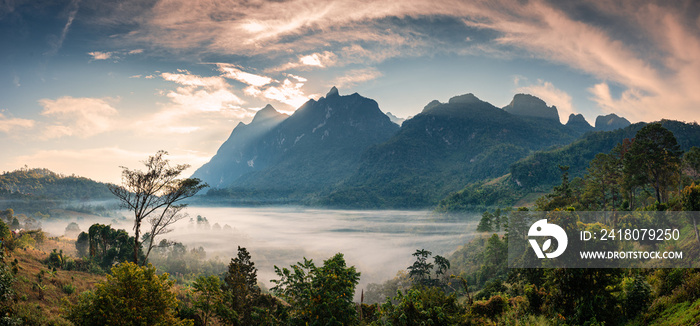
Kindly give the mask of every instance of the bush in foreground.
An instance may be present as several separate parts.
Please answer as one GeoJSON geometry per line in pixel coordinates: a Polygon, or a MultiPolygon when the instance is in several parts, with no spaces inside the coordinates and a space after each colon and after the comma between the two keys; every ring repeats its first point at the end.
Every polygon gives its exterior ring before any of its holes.
{"type": "Polygon", "coordinates": [[[78,325],[192,325],[192,320],[181,320],[175,317],[175,311],[178,301],[174,293],[170,291],[173,284],[167,273],[162,275],[156,275],[156,269],[150,265],[146,266],[138,266],[132,263],[122,263],[112,269],[106,280],[96,286],[94,291],[87,291],[81,294],[77,303],[68,308],[67,319],[78,325]]]}

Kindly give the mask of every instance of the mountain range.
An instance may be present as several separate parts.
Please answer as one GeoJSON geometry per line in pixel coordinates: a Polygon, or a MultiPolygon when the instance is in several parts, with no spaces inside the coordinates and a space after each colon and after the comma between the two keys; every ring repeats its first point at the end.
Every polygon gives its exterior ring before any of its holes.
{"type": "MultiPolygon", "coordinates": [[[[263,110],[258,113],[250,124],[245,126],[245,143],[232,142],[227,148],[236,146],[235,156],[231,156],[230,151],[219,150],[209,163],[196,171],[193,175],[216,187],[227,187],[235,191],[264,193],[274,196],[286,196],[301,197],[327,189],[346,178],[354,171],[364,151],[370,146],[384,142],[399,130],[399,126],[391,121],[379,108],[375,101],[356,94],[343,96],[339,94],[337,88],[333,87],[326,95],[318,100],[311,100],[303,105],[290,116],[281,121],[281,115],[276,115],[275,125],[254,123],[263,110]],[[225,174],[220,171],[233,171],[225,174]]],[[[242,139],[235,129],[229,139],[242,139]]],[[[265,114],[271,116],[275,114],[270,112],[265,114]]]]}
{"type": "Polygon", "coordinates": [[[249,124],[239,123],[210,161],[192,174],[213,186],[208,195],[250,200],[254,197],[283,198],[289,201],[343,207],[423,207],[437,204],[439,200],[473,182],[499,177],[510,172],[511,165],[538,151],[569,144],[583,135],[595,131],[624,127],[630,124],[626,119],[611,115],[597,118],[594,128],[580,114],[570,116],[567,124],[560,124],[557,108],[532,95],[517,94],[507,106],[499,108],[470,94],[455,96],[445,103],[435,100],[427,104],[419,114],[403,121],[391,114],[382,113],[376,101],[357,94],[341,95],[334,86],[326,95],[317,100],[310,100],[289,116],[279,113],[270,105],[259,111],[249,124]]]}

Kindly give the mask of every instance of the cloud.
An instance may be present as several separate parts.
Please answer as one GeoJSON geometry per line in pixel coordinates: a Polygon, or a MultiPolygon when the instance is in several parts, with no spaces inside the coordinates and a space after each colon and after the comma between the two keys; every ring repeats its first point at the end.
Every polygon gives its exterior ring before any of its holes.
{"type": "MultiPolygon", "coordinates": [[[[560,121],[565,124],[568,120],[569,115],[573,113],[576,114],[576,110],[572,103],[572,97],[567,93],[555,87],[552,83],[540,80],[538,80],[537,84],[533,84],[525,86],[521,86],[516,89],[516,92],[520,93],[524,93],[536,96],[545,101],[549,105],[556,105],[558,112],[560,121]]],[[[516,77],[516,86],[517,86],[520,78],[516,77]]]]}
{"type": "Polygon", "coordinates": [[[219,76],[207,77],[203,77],[196,75],[192,74],[186,70],[178,70],[178,73],[162,73],[161,76],[165,81],[171,81],[184,86],[191,87],[203,87],[211,89],[224,89],[228,87],[228,85],[224,79],[219,76]]]}
{"type": "Polygon", "coordinates": [[[334,85],[341,88],[352,87],[359,84],[381,77],[383,74],[374,68],[363,68],[365,69],[348,70],[344,75],[340,77],[335,80],[334,85]]]}
{"type": "Polygon", "coordinates": [[[329,51],[325,51],[321,53],[314,53],[307,55],[299,56],[296,62],[289,62],[285,64],[275,68],[270,69],[270,71],[283,71],[292,69],[307,70],[314,68],[324,68],[334,66],[338,61],[338,56],[334,53],[329,51]]]}
{"type": "Polygon", "coordinates": [[[303,88],[308,79],[300,76],[290,74],[286,74],[288,78],[285,79],[281,82],[270,77],[249,73],[234,65],[223,63],[217,63],[218,70],[221,72],[221,76],[244,83],[248,86],[243,89],[245,95],[261,99],[272,100],[288,105],[291,110],[286,110],[283,108],[279,108],[280,110],[288,113],[292,112],[315,95],[306,95],[303,88]]]}
{"type": "Polygon", "coordinates": [[[697,33],[690,32],[683,26],[684,18],[682,13],[673,8],[649,4],[636,9],[618,7],[609,2],[594,2],[603,11],[634,27],[646,44],[640,48],[631,40],[625,39],[598,25],[575,19],[565,12],[538,1],[532,1],[519,10],[503,10],[499,12],[488,12],[488,20],[464,20],[470,26],[497,31],[502,34],[495,40],[498,44],[525,49],[530,53],[547,60],[561,63],[599,78],[602,82],[590,88],[592,99],[604,111],[622,114],[633,121],[646,120],[657,120],[662,117],[685,120],[695,109],[700,101],[700,95],[694,90],[700,87],[700,74],[690,72],[700,70],[700,43],[697,33]],[[610,93],[609,83],[623,88],[622,94],[617,97],[610,93]]]}
{"type": "Polygon", "coordinates": [[[680,5],[674,2],[646,1],[615,2],[602,0],[592,0],[576,6],[563,2],[502,0],[498,1],[474,1],[446,0],[438,1],[406,0],[399,4],[390,0],[371,1],[351,0],[330,2],[315,0],[232,2],[170,0],[158,2],[140,21],[139,29],[123,37],[127,40],[177,52],[211,53],[264,58],[272,62],[268,71],[300,70],[344,66],[353,63],[373,64],[394,57],[450,52],[466,55],[536,58],[570,67],[598,79],[597,83],[607,83],[623,89],[623,93],[606,99],[604,93],[592,92],[593,100],[606,110],[614,110],[635,119],[657,119],[660,113],[652,108],[665,103],[674,104],[664,114],[670,118],[682,118],[698,106],[700,93],[695,91],[700,85],[700,37],[697,32],[699,5],[691,2],[680,5]],[[439,25],[459,21],[463,29],[456,25],[439,25]],[[449,26],[449,32],[440,31],[442,26],[449,26]]]}
{"type": "Polygon", "coordinates": [[[49,43],[50,47],[49,51],[44,54],[51,56],[56,54],[60,49],[73,22],[77,14],[79,8],[79,4],[80,0],[72,0],[69,5],[70,11],[68,16],[67,21],[62,30],[58,38],[54,39],[49,43]]]}
{"type": "Polygon", "coordinates": [[[65,136],[74,136],[85,138],[98,134],[112,130],[116,125],[113,118],[118,116],[118,112],[109,102],[110,99],[90,98],[76,98],[69,96],[65,96],[54,100],[48,99],[43,99],[39,100],[39,104],[44,108],[41,114],[52,119],[52,123],[45,127],[44,136],[47,138],[59,138],[65,136]]]}
{"type": "Polygon", "coordinates": [[[162,72],[160,77],[178,85],[175,89],[161,92],[168,101],[163,103],[158,111],[150,115],[138,119],[133,125],[134,130],[142,133],[159,134],[189,134],[202,130],[204,126],[212,128],[226,122],[230,119],[242,119],[250,115],[249,110],[241,107],[244,101],[233,92],[232,88],[223,76],[214,76],[206,77],[193,74],[186,70],[178,70],[177,73],[162,72]]]}
{"type": "Polygon", "coordinates": [[[95,51],[93,52],[88,52],[88,56],[89,55],[93,57],[93,60],[106,60],[111,58],[113,54],[112,52],[103,52],[95,51]]]}
{"type": "MultiPolygon", "coordinates": [[[[285,79],[281,84],[281,85],[269,87],[263,90],[260,94],[266,98],[280,102],[288,105],[295,109],[299,107],[313,97],[318,95],[312,95],[310,96],[305,94],[302,89],[304,83],[299,82],[295,83],[289,79],[285,79]]],[[[288,113],[290,112],[287,110],[279,110],[288,113]]]]}
{"type": "Polygon", "coordinates": [[[9,118],[5,116],[1,111],[0,113],[0,132],[4,133],[9,134],[19,129],[28,129],[33,128],[35,124],[34,120],[23,119],[19,118],[9,118]]]}
{"type": "Polygon", "coordinates": [[[257,75],[242,71],[234,65],[222,63],[218,63],[217,66],[222,75],[227,78],[239,81],[251,86],[260,87],[270,83],[274,80],[269,77],[257,75]]]}

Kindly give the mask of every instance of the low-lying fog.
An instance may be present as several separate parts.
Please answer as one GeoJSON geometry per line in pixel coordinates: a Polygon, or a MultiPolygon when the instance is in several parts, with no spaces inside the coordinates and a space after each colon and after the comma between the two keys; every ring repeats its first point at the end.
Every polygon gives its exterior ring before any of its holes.
{"type": "MultiPolygon", "coordinates": [[[[156,240],[166,239],[185,243],[189,248],[203,246],[209,259],[217,257],[227,263],[237,254],[237,246],[247,247],[257,268],[259,280],[265,282],[275,278],[273,266],[285,267],[307,258],[313,259],[317,266],[338,252],[344,253],[348,265],[353,265],[362,273],[360,286],[370,283],[377,283],[394,277],[399,270],[405,270],[415,259],[410,255],[418,249],[427,249],[438,255],[447,256],[472,237],[478,220],[477,216],[463,216],[458,220],[448,220],[429,211],[367,210],[362,211],[317,209],[293,207],[254,208],[214,207],[194,207],[186,208],[189,217],[174,224],[174,231],[156,240]],[[206,218],[209,225],[195,223],[198,215],[206,218]]],[[[133,234],[133,222],[124,220],[118,224],[112,223],[113,227],[124,229],[133,234]]],[[[62,234],[64,228],[46,226],[47,231],[56,234],[62,234]]],[[[78,222],[85,232],[91,224],[87,220],[78,222]]],[[[105,219],[99,223],[110,223],[105,219]]],[[[125,211],[124,216],[130,217],[125,211]]]]}

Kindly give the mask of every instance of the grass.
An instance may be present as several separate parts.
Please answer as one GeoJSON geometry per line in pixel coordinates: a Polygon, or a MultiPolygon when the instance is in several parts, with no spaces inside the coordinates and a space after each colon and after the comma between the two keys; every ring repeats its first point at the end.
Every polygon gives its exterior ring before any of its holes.
{"type": "Polygon", "coordinates": [[[697,325],[700,321],[700,298],[692,303],[687,301],[678,303],[673,305],[661,312],[659,318],[649,324],[650,325],[664,326],[687,325],[697,325]]]}
{"type": "Polygon", "coordinates": [[[72,241],[60,238],[49,238],[36,248],[16,249],[6,256],[6,262],[10,263],[16,259],[18,263],[18,272],[13,286],[18,300],[16,306],[32,306],[31,311],[21,308],[32,314],[38,313],[56,318],[61,314],[65,304],[65,299],[69,302],[75,302],[78,294],[94,287],[94,285],[104,279],[104,276],[97,275],[84,272],[57,270],[55,273],[44,263],[53,249],[63,250],[65,256],[67,252],[76,252],[72,241]],[[64,288],[72,288],[75,290],[69,294],[64,288]],[[73,250],[69,249],[72,245],[73,250]]]}

